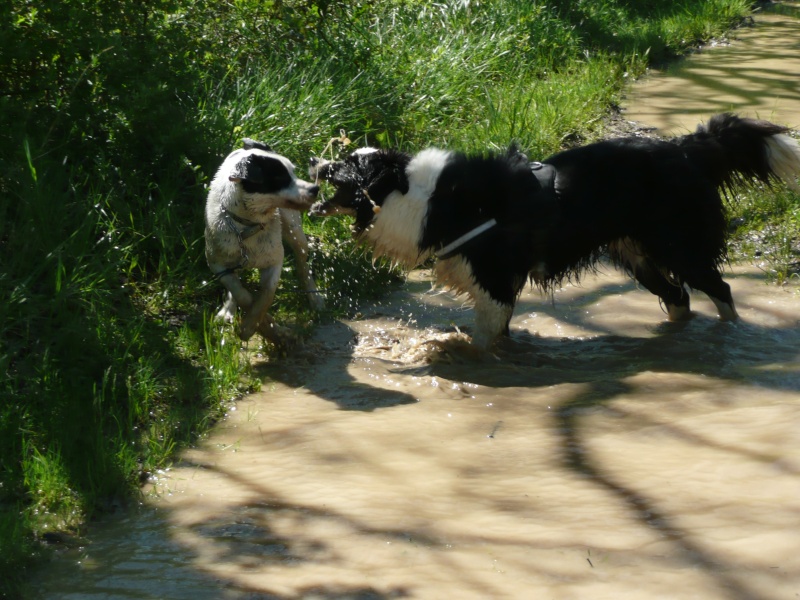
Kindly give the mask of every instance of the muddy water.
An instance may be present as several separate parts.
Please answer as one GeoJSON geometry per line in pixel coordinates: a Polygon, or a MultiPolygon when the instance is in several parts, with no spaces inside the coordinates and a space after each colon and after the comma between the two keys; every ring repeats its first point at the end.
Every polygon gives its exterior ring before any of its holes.
{"type": "Polygon", "coordinates": [[[730,44],[716,43],[685,59],[672,64],[664,70],[655,70],[631,87],[625,105],[625,118],[654,127],[664,134],[683,134],[694,130],[699,122],[718,112],[727,111],[769,120],[800,129],[800,1],[783,1],[774,3],[764,11],[757,13],[752,23],[733,32],[730,44]]]}
{"type": "Polygon", "coordinates": [[[533,291],[523,296],[512,323],[513,336],[492,355],[471,356],[460,341],[473,316],[456,298],[432,292],[426,271],[415,271],[407,285],[379,305],[366,306],[360,317],[321,328],[303,354],[258,367],[266,383],[263,392],[246,398],[200,447],[192,450],[153,487],[143,511],[99,526],[88,546],[56,559],[39,591],[42,598],[316,598],[671,598],[791,599],[800,595],[800,297],[798,288],[767,286],[757,268],[736,268],[730,280],[742,321],[720,324],[705,296],[694,297],[695,319],[680,325],[667,323],[655,297],[613,272],[605,272],[544,298],[533,291]]]}

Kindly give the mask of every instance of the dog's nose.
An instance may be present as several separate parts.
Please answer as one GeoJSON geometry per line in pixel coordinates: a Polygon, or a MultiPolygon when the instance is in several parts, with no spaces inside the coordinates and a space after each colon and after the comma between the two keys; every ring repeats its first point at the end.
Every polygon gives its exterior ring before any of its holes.
{"type": "Polygon", "coordinates": [[[309,194],[312,196],[317,196],[321,186],[315,185],[309,189],[309,194]]]}
{"type": "Polygon", "coordinates": [[[316,157],[311,157],[309,160],[309,165],[313,167],[314,166],[315,166],[319,163],[319,159],[316,157]]]}

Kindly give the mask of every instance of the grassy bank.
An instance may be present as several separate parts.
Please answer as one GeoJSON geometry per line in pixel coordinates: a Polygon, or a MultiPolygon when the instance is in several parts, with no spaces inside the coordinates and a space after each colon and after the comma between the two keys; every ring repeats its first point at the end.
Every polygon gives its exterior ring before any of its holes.
{"type": "MultiPolygon", "coordinates": [[[[208,318],[222,298],[204,263],[202,233],[203,189],[219,162],[245,136],[263,139],[301,166],[343,129],[356,144],[395,145],[412,151],[433,143],[470,151],[504,147],[514,139],[534,158],[603,134],[603,119],[629,77],[735,25],[750,9],[745,0],[569,0],[430,3],[416,0],[230,2],[171,0],[146,4],[135,0],[70,2],[13,0],[0,8],[0,80],[9,83],[0,94],[0,293],[0,369],[7,374],[0,391],[0,595],[17,596],[26,571],[54,543],[72,543],[89,517],[134,499],[141,480],[169,463],[176,450],[200,437],[238,395],[260,386],[230,329],[213,325],[208,318]]],[[[288,261],[274,311],[280,320],[301,327],[348,312],[361,299],[379,294],[397,275],[352,248],[346,222],[306,220],[315,241],[312,263],[328,296],[328,313],[314,316],[305,306],[288,261]]],[[[767,213],[757,208],[742,218],[749,222],[767,213]]],[[[251,340],[247,350],[270,352],[251,340]]]]}

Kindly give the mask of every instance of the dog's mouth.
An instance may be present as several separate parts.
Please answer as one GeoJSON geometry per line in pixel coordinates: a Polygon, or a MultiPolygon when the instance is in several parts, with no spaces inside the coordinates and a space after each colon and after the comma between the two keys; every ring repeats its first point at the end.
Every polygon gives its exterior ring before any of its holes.
{"type": "Polygon", "coordinates": [[[350,188],[350,186],[337,187],[332,183],[334,190],[332,196],[320,198],[313,204],[309,210],[309,214],[313,216],[323,216],[346,215],[358,218],[359,215],[357,195],[356,191],[350,188]]]}
{"type": "Polygon", "coordinates": [[[372,224],[375,214],[371,207],[364,203],[354,206],[345,206],[338,204],[333,200],[323,200],[314,204],[308,213],[313,216],[323,216],[346,215],[355,218],[350,228],[353,237],[358,237],[372,224]]]}
{"type": "Polygon", "coordinates": [[[356,216],[356,210],[354,206],[356,197],[350,185],[337,180],[337,175],[341,167],[340,163],[312,157],[309,162],[309,177],[316,182],[324,182],[330,185],[335,190],[330,198],[323,198],[316,201],[309,210],[309,214],[315,216],[322,216],[345,215],[356,216]]]}
{"type": "Polygon", "coordinates": [[[302,181],[298,181],[299,193],[295,196],[289,198],[285,198],[285,202],[288,208],[303,211],[310,210],[317,201],[320,189],[318,185],[302,181]]]}

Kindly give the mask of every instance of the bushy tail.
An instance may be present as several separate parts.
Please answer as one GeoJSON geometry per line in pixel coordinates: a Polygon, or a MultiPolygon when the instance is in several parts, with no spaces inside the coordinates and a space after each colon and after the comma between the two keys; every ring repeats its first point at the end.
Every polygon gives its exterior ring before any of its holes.
{"type": "Polygon", "coordinates": [[[684,137],[679,142],[691,159],[699,163],[720,188],[728,193],[737,184],[750,182],[754,177],[769,186],[780,180],[800,193],[800,187],[796,179],[800,174],[800,143],[788,135],[788,128],[765,121],[738,117],[730,113],[714,115],[706,125],[700,125],[695,133],[684,137]]]}

